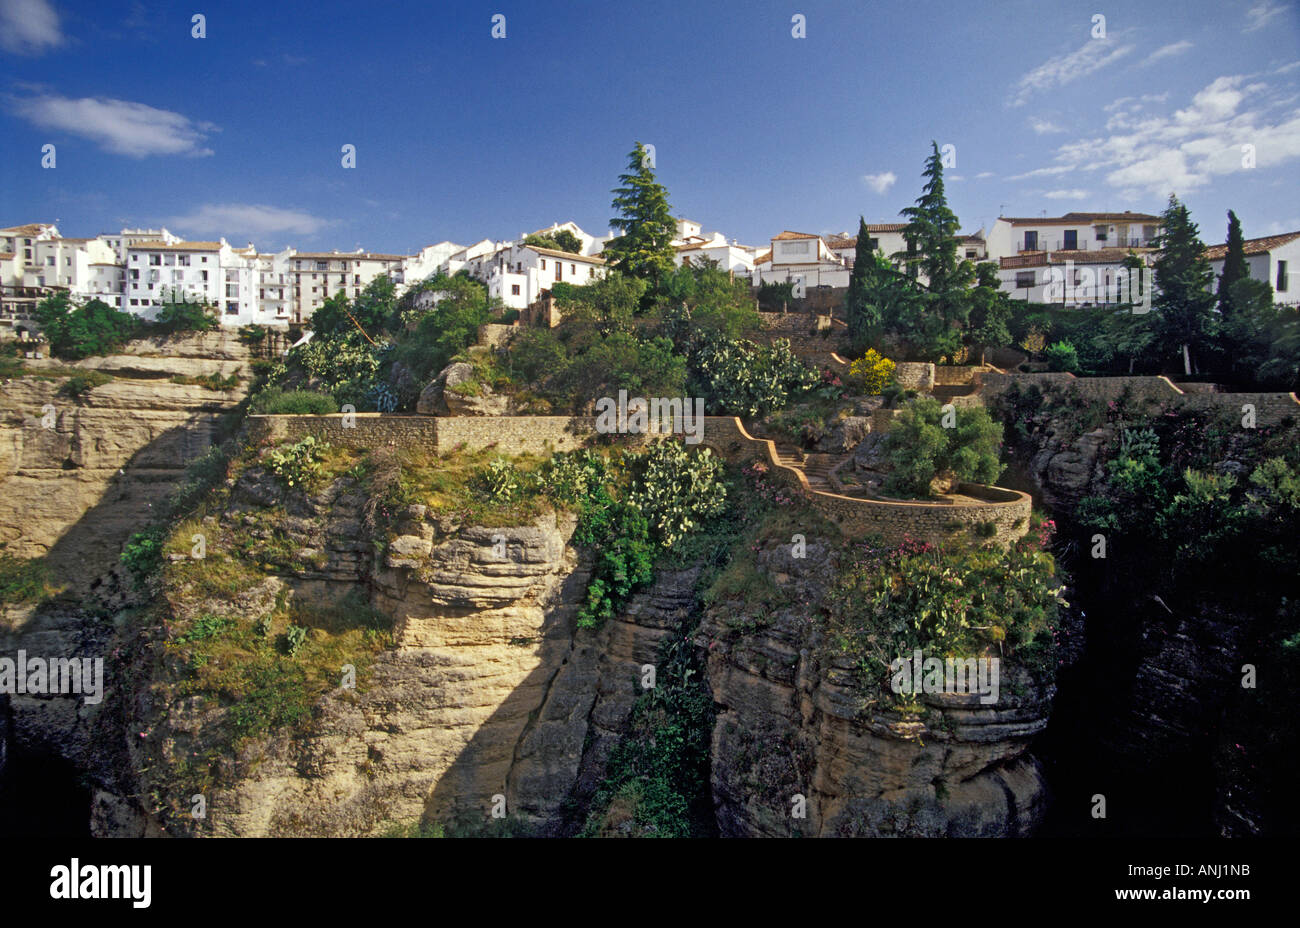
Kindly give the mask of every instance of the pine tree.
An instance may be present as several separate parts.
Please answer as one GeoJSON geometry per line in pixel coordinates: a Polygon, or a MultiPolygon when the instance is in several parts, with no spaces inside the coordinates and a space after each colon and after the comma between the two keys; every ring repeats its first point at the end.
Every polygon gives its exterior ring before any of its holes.
{"type": "Polygon", "coordinates": [[[1228,210],[1228,220],[1227,250],[1223,267],[1223,273],[1219,276],[1218,303],[1220,312],[1225,319],[1231,315],[1235,308],[1233,302],[1233,285],[1239,280],[1249,277],[1249,270],[1244,253],[1244,242],[1240,222],[1233,211],[1228,210]]]}
{"type": "Polygon", "coordinates": [[[677,226],[672,216],[666,189],[658,182],[648,162],[646,148],[638,141],[629,156],[629,171],[619,176],[621,186],[612,191],[615,195],[612,206],[619,215],[611,220],[611,226],[624,233],[606,244],[604,255],[607,262],[621,273],[646,280],[651,284],[652,293],[656,291],[661,280],[673,271],[673,250],[671,244],[677,226]]]}
{"type": "Polygon", "coordinates": [[[923,176],[927,179],[920,196],[913,206],[903,209],[900,214],[909,220],[902,234],[909,247],[894,257],[904,258],[912,272],[919,270],[926,278],[929,289],[936,293],[944,293],[958,285],[958,244],[956,236],[959,228],[959,221],[946,202],[943,180],[943,166],[937,143],[932,141],[932,154],[927,159],[923,176]]]}
{"type": "Polygon", "coordinates": [[[1191,375],[1196,368],[1195,360],[1210,349],[1217,331],[1217,321],[1214,311],[1215,297],[1210,291],[1213,275],[1197,226],[1191,219],[1188,208],[1172,195],[1162,217],[1162,230],[1154,244],[1160,251],[1154,265],[1156,293],[1153,301],[1159,346],[1168,356],[1181,351],[1185,375],[1191,375]]]}
{"type": "Polygon", "coordinates": [[[909,275],[915,279],[923,274],[926,292],[922,303],[925,318],[912,324],[913,332],[924,332],[924,342],[913,341],[925,354],[933,357],[950,356],[960,349],[961,331],[966,324],[971,307],[967,288],[974,280],[975,273],[970,261],[959,260],[957,234],[960,222],[947,204],[943,180],[943,165],[937,142],[932,142],[932,154],[927,158],[923,175],[926,179],[921,196],[901,213],[908,221],[903,233],[907,249],[895,255],[907,264],[909,275]]]}

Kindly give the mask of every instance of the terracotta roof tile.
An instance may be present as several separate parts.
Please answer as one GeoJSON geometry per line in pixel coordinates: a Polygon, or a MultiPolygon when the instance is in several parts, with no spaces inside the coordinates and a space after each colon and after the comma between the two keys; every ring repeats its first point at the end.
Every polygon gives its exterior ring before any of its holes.
{"type": "MultiPolygon", "coordinates": [[[[1300,231],[1278,235],[1245,240],[1243,244],[1244,255],[1256,255],[1265,254],[1300,237],[1300,231]]],[[[1210,260],[1220,260],[1226,258],[1227,244],[1213,245],[1205,249],[1205,257],[1210,260]]]]}

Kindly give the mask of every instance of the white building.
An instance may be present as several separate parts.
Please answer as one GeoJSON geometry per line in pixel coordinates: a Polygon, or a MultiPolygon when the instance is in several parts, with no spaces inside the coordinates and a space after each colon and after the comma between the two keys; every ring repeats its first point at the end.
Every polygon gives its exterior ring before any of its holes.
{"type": "Polygon", "coordinates": [[[1059,217],[1027,218],[999,217],[986,235],[987,253],[993,259],[1034,251],[1084,251],[1150,248],[1160,229],[1160,216],[1126,211],[1122,213],[1099,213],[1071,212],[1059,217]]]}
{"type": "MultiPolygon", "coordinates": [[[[1290,288],[1289,271],[1300,266],[1300,231],[1273,236],[1244,240],[1243,249],[1251,278],[1269,283],[1273,287],[1275,303],[1287,305],[1300,305],[1300,291],[1296,288],[1290,288]]],[[[1215,280],[1211,288],[1217,293],[1228,247],[1224,244],[1208,247],[1205,253],[1215,273],[1215,280]]]]}
{"type": "Polygon", "coordinates": [[[1035,251],[999,258],[999,275],[1002,290],[1010,294],[1013,299],[1070,306],[1078,308],[1129,302],[1135,298],[1140,301],[1152,279],[1151,266],[1155,256],[1149,249],[1140,252],[1135,249],[1113,248],[1107,249],[1060,251],[1035,251]],[[1137,255],[1144,265],[1134,276],[1125,263],[1130,254],[1137,255]]]}
{"type": "Polygon", "coordinates": [[[473,276],[487,284],[489,297],[499,298],[507,308],[524,309],[557,283],[562,282],[580,286],[604,275],[606,261],[598,255],[580,255],[532,245],[515,244],[473,259],[465,265],[473,276]]]}
{"type": "Polygon", "coordinates": [[[221,308],[224,296],[222,266],[231,266],[234,252],[230,245],[223,239],[216,242],[169,242],[161,240],[136,241],[127,246],[126,275],[123,310],[150,319],[154,318],[162,303],[174,297],[198,301],[221,308]]]}
{"type": "Polygon", "coordinates": [[[295,252],[288,258],[286,271],[291,287],[290,320],[295,323],[306,322],[325,300],[340,293],[350,300],[356,298],[367,285],[380,275],[398,276],[409,256],[358,252],[353,253],[325,252],[295,252]]]}
{"type": "Polygon", "coordinates": [[[754,284],[794,282],[798,294],[800,286],[805,290],[819,287],[842,288],[848,286],[850,272],[839,255],[831,251],[821,236],[786,230],[771,239],[771,249],[754,262],[754,284]]]}

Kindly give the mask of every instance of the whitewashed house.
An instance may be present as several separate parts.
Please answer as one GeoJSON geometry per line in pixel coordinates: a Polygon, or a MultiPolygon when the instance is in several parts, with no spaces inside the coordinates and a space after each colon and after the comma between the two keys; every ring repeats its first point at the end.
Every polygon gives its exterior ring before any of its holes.
{"type": "Polygon", "coordinates": [[[786,230],[771,239],[771,249],[754,262],[754,284],[794,282],[798,294],[800,287],[807,290],[819,287],[839,288],[848,287],[850,271],[845,265],[842,258],[830,249],[820,236],[786,230]]]}
{"type": "MultiPolygon", "coordinates": [[[[1300,303],[1300,287],[1291,287],[1290,271],[1300,267],[1300,231],[1273,236],[1244,240],[1243,249],[1251,278],[1269,283],[1273,287],[1275,303],[1294,306],[1300,303]]],[[[1215,280],[1211,288],[1217,293],[1228,247],[1224,244],[1208,247],[1205,252],[1215,273],[1215,280]]]]}
{"type": "Polygon", "coordinates": [[[132,242],[127,248],[126,275],[123,310],[150,319],[155,318],[165,295],[170,299],[173,295],[221,307],[224,301],[222,266],[230,263],[234,253],[229,244],[223,239],[219,241],[169,242],[161,240],[132,242]]]}
{"type": "Polygon", "coordinates": [[[1150,248],[1160,229],[1160,216],[1126,211],[1121,213],[1071,212],[1059,217],[1026,218],[999,217],[986,235],[987,253],[993,260],[1026,252],[1045,251],[1084,251],[1150,248]]]}
{"type": "Polygon", "coordinates": [[[489,297],[499,298],[507,308],[524,309],[557,283],[562,282],[581,286],[605,274],[605,259],[598,255],[580,255],[532,245],[515,244],[469,261],[466,266],[472,276],[487,284],[489,297]]]}
{"type": "Polygon", "coordinates": [[[1134,298],[1140,303],[1152,280],[1151,268],[1155,255],[1149,250],[1113,248],[1107,249],[1027,252],[998,259],[1001,290],[1010,294],[1013,299],[1083,308],[1129,302],[1134,298]],[[1130,254],[1136,254],[1144,266],[1134,274],[1124,263],[1130,254]]]}

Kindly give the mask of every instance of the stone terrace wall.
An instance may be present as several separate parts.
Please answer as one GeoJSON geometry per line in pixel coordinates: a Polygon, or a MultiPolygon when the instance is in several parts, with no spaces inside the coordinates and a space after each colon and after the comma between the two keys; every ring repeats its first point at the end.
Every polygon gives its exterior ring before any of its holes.
{"type": "MultiPolygon", "coordinates": [[[[768,466],[771,477],[808,496],[812,505],[849,535],[879,534],[892,544],[902,541],[905,536],[934,542],[962,530],[993,521],[997,539],[1004,544],[1026,533],[1031,502],[1027,494],[997,488],[963,484],[959,492],[985,501],[970,506],[939,503],[868,500],[812,490],[803,472],[780,464],[773,441],[752,437],[736,417],[706,417],[701,442],[735,465],[757,460],[768,466]]],[[[363,449],[383,447],[416,448],[432,452],[446,452],[459,447],[470,451],[495,448],[505,453],[548,453],[578,449],[599,439],[594,417],[535,416],[505,417],[439,417],[358,413],[352,426],[344,428],[344,414],[316,416],[281,415],[249,417],[250,436],[254,442],[277,443],[300,440],[308,434],[341,446],[363,449]]],[[[617,436],[621,440],[643,441],[655,436],[617,436]]]]}
{"type": "Polygon", "coordinates": [[[1004,392],[1014,381],[1022,386],[1055,384],[1075,391],[1089,399],[1102,402],[1116,400],[1127,391],[1134,401],[1146,405],[1169,404],[1213,412],[1218,411],[1235,416],[1242,416],[1244,404],[1254,404],[1257,426],[1277,426],[1286,418],[1300,421],[1300,401],[1294,393],[1247,393],[1185,392],[1164,376],[1128,376],[1079,378],[1067,373],[1008,373],[984,372],[976,375],[980,396],[986,399],[1004,392]]]}

